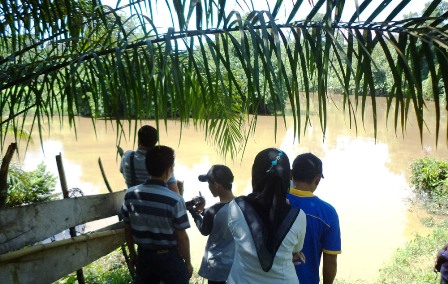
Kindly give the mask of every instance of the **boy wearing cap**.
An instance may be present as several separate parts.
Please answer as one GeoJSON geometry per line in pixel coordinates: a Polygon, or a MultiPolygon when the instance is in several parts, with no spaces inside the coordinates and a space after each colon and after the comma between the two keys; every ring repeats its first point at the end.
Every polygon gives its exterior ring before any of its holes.
{"type": "Polygon", "coordinates": [[[322,165],[322,161],[317,157],[311,153],[305,153],[297,156],[292,165],[292,175],[293,185],[287,197],[291,205],[299,207],[306,213],[307,223],[306,233],[302,253],[305,255],[306,261],[295,265],[297,275],[301,284],[316,284],[320,282],[319,273],[321,255],[323,260],[322,272],[324,284],[328,284],[333,283],[337,272],[337,254],[341,254],[341,242],[339,221],[337,213],[333,206],[313,194],[318,186],[320,181],[323,176],[322,165]]]}
{"type": "Polygon", "coordinates": [[[228,227],[228,203],[233,200],[234,196],[231,190],[234,177],[230,169],[223,165],[215,165],[210,168],[207,174],[198,176],[199,181],[204,182],[208,182],[209,188],[214,197],[219,197],[220,201],[214,205],[202,211],[205,205],[205,202],[194,207],[187,208],[194,219],[195,223],[202,235],[209,236],[200,268],[198,274],[208,280],[208,284],[225,283],[228,277],[234,258],[235,245],[233,237],[228,227]]]}

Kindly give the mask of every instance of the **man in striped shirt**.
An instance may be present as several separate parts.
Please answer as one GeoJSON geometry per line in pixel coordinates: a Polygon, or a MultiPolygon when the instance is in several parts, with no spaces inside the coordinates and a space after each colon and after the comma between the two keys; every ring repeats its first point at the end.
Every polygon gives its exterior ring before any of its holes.
{"type": "Polygon", "coordinates": [[[190,227],[186,210],[185,202],[181,196],[167,188],[167,182],[173,172],[174,164],[174,150],[165,146],[156,146],[146,152],[146,165],[148,173],[151,177],[142,184],[129,188],[121,211],[125,225],[125,236],[129,249],[132,268],[136,263],[136,276],[135,283],[166,283],[187,284],[193,270],[190,257],[189,240],[186,229],[190,227]],[[138,254],[136,253],[134,244],[138,245],[138,254]]]}

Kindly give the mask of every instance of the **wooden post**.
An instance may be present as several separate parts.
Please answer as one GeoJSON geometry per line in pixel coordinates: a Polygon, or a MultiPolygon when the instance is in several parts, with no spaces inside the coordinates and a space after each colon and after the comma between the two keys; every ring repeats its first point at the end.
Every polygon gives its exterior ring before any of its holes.
{"type": "MultiPolygon", "coordinates": [[[[62,157],[60,152],[60,154],[56,156],[56,160],[62,189],[64,199],[69,198],[68,188],[67,185],[65,173],[62,161],[62,157]]],[[[85,282],[82,268],[76,271],[78,283],[83,284],[85,284],[85,282]]],[[[76,232],[75,227],[71,227],[69,228],[70,236],[72,237],[76,237],[76,232]]]]}
{"type": "MultiPolygon", "coordinates": [[[[130,262],[128,254],[126,248],[127,247],[123,244],[121,247],[129,272],[132,278],[134,277],[134,271],[133,267],[130,267],[130,262]]],[[[113,192],[107,179],[102,163],[101,158],[100,159],[99,157],[98,162],[101,172],[103,178],[107,188],[110,193],[112,193],[113,192]]],[[[121,221],[120,215],[118,215],[119,221],[121,221]]]]}
{"type": "Polygon", "coordinates": [[[2,161],[1,167],[0,170],[0,209],[5,208],[6,206],[6,202],[8,186],[7,179],[8,172],[9,166],[15,150],[17,149],[17,144],[15,143],[11,143],[8,147],[7,151],[2,161]]]}

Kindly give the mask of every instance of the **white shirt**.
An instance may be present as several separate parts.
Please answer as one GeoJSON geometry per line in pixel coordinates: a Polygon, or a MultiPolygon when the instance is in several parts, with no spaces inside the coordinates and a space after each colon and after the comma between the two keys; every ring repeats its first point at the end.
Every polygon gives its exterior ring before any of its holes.
{"type": "Polygon", "coordinates": [[[248,226],[242,211],[234,200],[229,205],[229,228],[234,238],[236,248],[234,260],[227,283],[236,283],[240,284],[249,283],[264,283],[268,284],[275,283],[299,283],[292,259],[293,252],[299,252],[302,250],[306,229],[306,218],[305,214],[301,209],[290,230],[285,237],[276,254],[272,268],[267,272],[263,271],[259,261],[254,243],[248,226]]]}

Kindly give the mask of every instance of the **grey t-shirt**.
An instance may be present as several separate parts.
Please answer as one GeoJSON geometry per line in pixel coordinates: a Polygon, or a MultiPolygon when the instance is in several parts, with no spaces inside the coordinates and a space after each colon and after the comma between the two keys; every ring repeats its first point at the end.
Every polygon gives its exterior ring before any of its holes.
{"type": "Polygon", "coordinates": [[[228,215],[229,203],[218,203],[206,209],[203,217],[198,213],[192,210],[189,212],[192,214],[195,223],[202,235],[209,236],[207,242],[203,258],[198,274],[206,279],[213,281],[226,281],[230,271],[234,259],[235,245],[233,237],[228,227],[228,215]]]}

